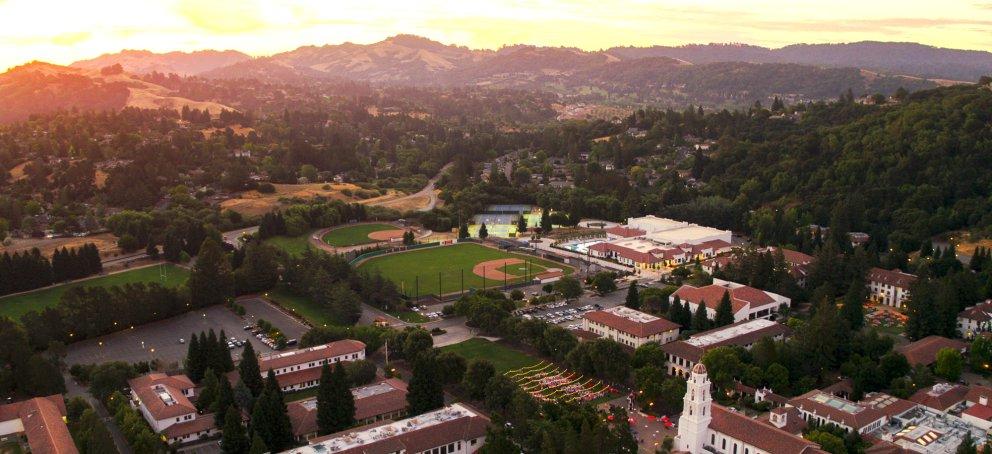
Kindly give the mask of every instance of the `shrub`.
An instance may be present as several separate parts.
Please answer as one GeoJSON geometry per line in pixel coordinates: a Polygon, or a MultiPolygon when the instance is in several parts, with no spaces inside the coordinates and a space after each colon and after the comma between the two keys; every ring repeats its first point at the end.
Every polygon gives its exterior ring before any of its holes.
{"type": "Polygon", "coordinates": [[[258,192],[267,194],[271,194],[276,192],[276,188],[270,183],[260,183],[257,188],[258,192]]]}

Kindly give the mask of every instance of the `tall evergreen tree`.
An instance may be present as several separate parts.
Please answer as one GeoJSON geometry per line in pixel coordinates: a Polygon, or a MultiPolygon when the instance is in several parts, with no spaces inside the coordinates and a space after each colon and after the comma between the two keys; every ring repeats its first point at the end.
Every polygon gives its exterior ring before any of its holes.
{"type": "Polygon", "coordinates": [[[196,262],[192,268],[187,284],[193,304],[197,307],[202,307],[226,303],[234,295],[234,280],[230,264],[219,243],[214,239],[209,237],[202,242],[196,262]]]}
{"type": "Polygon", "coordinates": [[[218,379],[218,390],[216,398],[210,407],[210,411],[214,413],[217,426],[223,426],[226,418],[227,408],[235,406],[234,392],[229,380],[222,374],[218,379]]]}
{"type": "Polygon", "coordinates": [[[470,237],[467,223],[462,223],[459,228],[458,237],[460,239],[465,239],[470,237]]]}
{"type": "Polygon", "coordinates": [[[863,283],[859,280],[855,280],[844,297],[841,309],[841,315],[848,323],[851,329],[856,332],[860,330],[864,325],[864,314],[863,305],[866,289],[863,283]]]}
{"type": "Polygon", "coordinates": [[[201,387],[200,393],[197,399],[197,405],[200,410],[205,411],[209,410],[215,402],[219,394],[219,380],[216,374],[213,370],[208,368],[205,372],[203,381],[200,383],[201,387]]]}
{"type": "Polygon", "coordinates": [[[716,310],[714,326],[719,327],[729,325],[734,323],[734,314],[730,295],[729,291],[725,291],[716,310]]]}
{"type": "Polygon", "coordinates": [[[693,330],[697,332],[705,331],[710,328],[710,321],[707,314],[707,309],[704,301],[701,301],[698,305],[696,310],[692,317],[691,325],[693,330]]]}
{"type": "Polygon", "coordinates": [[[317,415],[318,429],[321,434],[331,433],[343,430],[354,425],[355,405],[353,396],[349,388],[348,379],[343,366],[339,361],[332,369],[327,363],[323,367],[320,385],[317,396],[317,415]]]}
{"type": "Polygon", "coordinates": [[[248,451],[250,447],[249,442],[241,422],[241,413],[233,406],[229,406],[225,412],[223,427],[223,434],[221,448],[223,454],[242,454],[248,451]]]}
{"type": "Polygon", "coordinates": [[[222,362],[219,342],[216,334],[212,328],[209,328],[204,345],[200,345],[204,350],[205,366],[216,371],[222,370],[222,362]]]}
{"type": "Polygon", "coordinates": [[[266,446],[275,451],[280,451],[292,446],[294,438],[282,392],[274,373],[270,370],[267,377],[262,394],[256,401],[252,416],[252,431],[261,436],[266,446]]]}
{"type": "Polygon", "coordinates": [[[527,229],[527,221],[525,217],[521,214],[518,218],[517,223],[517,231],[519,237],[525,234],[527,229]]]}
{"type": "Polygon", "coordinates": [[[548,213],[549,210],[542,209],[542,213],[540,221],[540,226],[542,233],[548,233],[552,230],[553,226],[552,221],[548,213]]]}
{"type": "Polygon", "coordinates": [[[238,366],[240,378],[255,397],[259,396],[263,387],[262,377],[259,368],[258,360],[251,342],[247,342],[241,356],[241,360],[238,366]]]}
{"type": "Polygon", "coordinates": [[[190,338],[185,364],[186,375],[195,383],[198,383],[203,377],[204,364],[203,351],[201,347],[196,333],[193,333],[190,338]]]}
{"type": "Polygon", "coordinates": [[[487,227],[485,223],[482,223],[479,229],[478,233],[478,237],[481,239],[485,239],[489,236],[487,227]]]}
{"type": "Polygon", "coordinates": [[[265,442],[262,438],[259,433],[255,433],[252,440],[251,446],[249,450],[249,454],[265,454],[269,452],[269,450],[265,442]]]}
{"type": "Polygon", "coordinates": [[[221,330],[217,347],[219,372],[224,373],[234,370],[234,366],[232,357],[230,353],[230,350],[227,346],[228,339],[224,330],[221,330]]]}
{"type": "Polygon", "coordinates": [[[639,310],[640,308],[640,298],[638,292],[638,285],[636,280],[631,282],[628,291],[625,301],[625,306],[632,309],[639,310]]]}

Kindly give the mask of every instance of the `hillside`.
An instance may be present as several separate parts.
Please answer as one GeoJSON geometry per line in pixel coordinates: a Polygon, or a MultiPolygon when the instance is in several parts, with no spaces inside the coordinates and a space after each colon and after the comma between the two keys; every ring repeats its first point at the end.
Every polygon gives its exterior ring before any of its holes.
{"type": "Polygon", "coordinates": [[[126,72],[137,74],[145,74],[156,72],[167,74],[174,73],[182,76],[195,75],[218,68],[249,60],[250,56],[240,52],[231,50],[224,51],[208,50],[189,52],[154,53],[146,50],[124,50],[113,54],[105,54],[92,59],[74,62],[69,66],[86,69],[99,69],[116,64],[120,64],[126,72]]]}
{"type": "Polygon", "coordinates": [[[864,41],[844,44],[796,44],[777,49],[741,44],[700,44],[680,46],[620,47],[608,49],[608,53],[624,59],[636,59],[650,57],[666,57],[679,59],[698,64],[730,61],[760,63],[792,63],[808,65],[840,67],[857,67],[892,74],[901,74],[929,78],[975,81],[980,77],[992,73],[992,56],[991,52],[941,48],[914,43],[864,41]]]}
{"type": "Polygon", "coordinates": [[[0,105],[5,106],[0,111],[0,123],[21,120],[33,114],[45,113],[63,110],[117,110],[127,107],[180,109],[184,106],[209,111],[214,114],[227,107],[214,102],[196,101],[178,96],[173,91],[161,86],[143,81],[130,74],[109,69],[104,71],[69,67],[39,62],[35,62],[13,68],[0,76],[0,105]]]}

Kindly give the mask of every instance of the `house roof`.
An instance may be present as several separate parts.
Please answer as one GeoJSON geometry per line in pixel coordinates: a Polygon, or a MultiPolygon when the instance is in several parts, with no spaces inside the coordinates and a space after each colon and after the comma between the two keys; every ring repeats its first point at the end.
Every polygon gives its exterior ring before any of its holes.
{"type": "Polygon", "coordinates": [[[199,415],[192,420],[170,425],[161,433],[169,439],[176,439],[191,434],[207,431],[216,428],[216,422],[213,414],[206,414],[204,415],[199,415]]]}
{"type": "Polygon", "coordinates": [[[961,351],[965,350],[969,345],[965,342],[940,336],[932,335],[908,344],[896,347],[896,351],[904,355],[910,364],[914,366],[918,364],[929,365],[935,363],[937,353],[944,348],[951,348],[961,351]]]}
{"type": "Polygon", "coordinates": [[[965,401],[976,404],[982,404],[983,397],[987,405],[992,405],[992,388],[979,385],[972,385],[965,397],[965,401]]]}
{"type": "Polygon", "coordinates": [[[182,392],[185,389],[194,388],[190,379],[184,375],[171,376],[161,373],[152,373],[129,380],[128,383],[132,390],[151,415],[156,421],[196,412],[196,408],[182,392]]]}
{"type": "Polygon", "coordinates": [[[672,294],[679,297],[682,301],[686,301],[696,304],[705,303],[706,307],[713,310],[717,309],[725,293],[729,293],[733,312],[736,313],[748,307],[752,310],[769,305],[775,305],[776,301],[766,292],[746,285],[733,288],[717,284],[713,284],[702,287],[696,287],[685,284],[672,294]]]}
{"type": "Polygon", "coordinates": [[[975,417],[979,419],[986,420],[992,420],[992,407],[985,405],[977,404],[970,407],[963,411],[963,415],[964,414],[975,417]]]}
{"type": "Polygon", "coordinates": [[[814,257],[804,253],[797,251],[785,248],[769,247],[768,250],[774,253],[777,251],[781,251],[783,255],[784,260],[791,265],[806,265],[812,263],[814,259],[814,257]]]}
{"type": "MultiPolygon", "coordinates": [[[[407,384],[401,380],[390,378],[377,383],[352,389],[352,393],[355,398],[355,419],[359,421],[380,415],[401,411],[407,407],[407,384]]],[[[287,408],[293,430],[294,436],[300,437],[317,431],[316,413],[317,415],[316,398],[311,398],[288,403],[287,408]]]]}
{"type": "Polygon", "coordinates": [[[945,383],[938,383],[936,384],[919,390],[910,397],[909,400],[934,409],[939,411],[943,411],[955,405],[964,401],[969,392],[969,388],[965,385],[945,383]]]}
{"type": "Polygon", "coordinates": [[[960,312],[958,316],[960,318],[971,320],[978,322],[984,322],[992,320],[992,300],[986,300],[986,301],[967,308],[960,312]]]}
{"type": "Polygon", "coordinates": [[[807,393],[790,400],[789,404],[805,412],[812,413],[836,423],[841,424],[859,430],[882,418],[889,418],[903,413],[915,407],[916,403],[904,399],[900,399],[883,393],[871,393],[859,402],[854,402],[826,393],[821,390],[813,390],[807,393]]]}
{"type": "Polygon", "coordinates": [[[818,445],[801,437],[762,422],[716,404],[712,404],[711,409],[712,418],[709,425],[710,429],[742,441],[764,451],[779,454],[810,454],[823,452],[818,445]]]}
{"type": "Polygon", "coordinates": [[[591,322],[601,324],[638,338],[643,338],[678,329],[679,325],[666,319],[621,306],[607,309],[587,312],[582,316],[591,322]]]}
{"type": "Polygon", "coordinates": [[[908,289],[911,284],[917,280],[917,276],[897,270],[887,270],[880,268],[874,267],[869,270],[867,277],[869,281],[876,282],[904,289],[908,289]]]}
{"type": "Polygon", "coordinates": [[[58,394],[44,397],[38,397],[23,401],[5,405],[0,405],[0,422],[20,419],[31,453],[40,454],[77,454],[78,452],[63,418],[66,414],[65,404],[62,396],[58,394]]]}
{"type": "Polygon", "coordinates": [[[770,416],[773,414],[786,414],[786,422],[784,426],[780,428],[782,430],[792,434],[801,434],[803,430],[805,430],[808,424],[802,417],[798,410],[793,407],[785,406],[782,406],[771,409],[769,413],[762,416],[759,420],[766,424],[774,426],[770,420],[770,416]]]}
{"type": "Polygon", "coordinates": [[[685,340],[680,340],[664,344],[660,347],[665,352],[697,363],[706,351],[721,346],[736,345],[743,346],[751,344],[765,337],[775,337],[781,335],[789,335],[793,332],[787,325],[764,319],[746,320],[722,327],[698,333],[685,340]]]}
{"type": "Polygon", "coordinates": [[[263,374],[270,369],[274,370],[286,367],[324,360],[352,353],[356,353],[365,349],[365,344],[357,340],[345,339],[307,348],[274,354],[266,355],[260,355],[259,360],[259,367],[263,374]]]}
{"type": "Polygon", "coordinates": [[[639,229],[620,226],[616,226],[605,229],[606,233],[617,236],[624,237],[636,237],[645,235],[647,232],[643,230],[639,229]]]}

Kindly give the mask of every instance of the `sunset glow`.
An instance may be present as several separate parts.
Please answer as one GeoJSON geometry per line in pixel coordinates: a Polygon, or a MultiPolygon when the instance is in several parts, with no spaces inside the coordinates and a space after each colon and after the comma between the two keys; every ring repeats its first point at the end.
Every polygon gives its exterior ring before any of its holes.
{"type": "Polygon", "coordinates": [[[760,1],[701,0],[693,1],[492,0],[483,1],[229,0],[168,0],[150,1],[98,0],[79,2],[52,0],[0,0],[0,69],[37,59],[62,64],[124,49],[146,49],[157,51],[212,49],[235,49],[257,56],[290,50],[302,45],[338,44],[342,42],[371,43],[399,33],[419,34],[445,43],[492,49],[515,43],[576,46],[589,50],[621,45],[635,45],[738,42],[775,47],[799,42],[910,41],[945,47],[986,50],[992,48],[992,2],[963,0],[939,2],[907,1],[760,1]]]}

